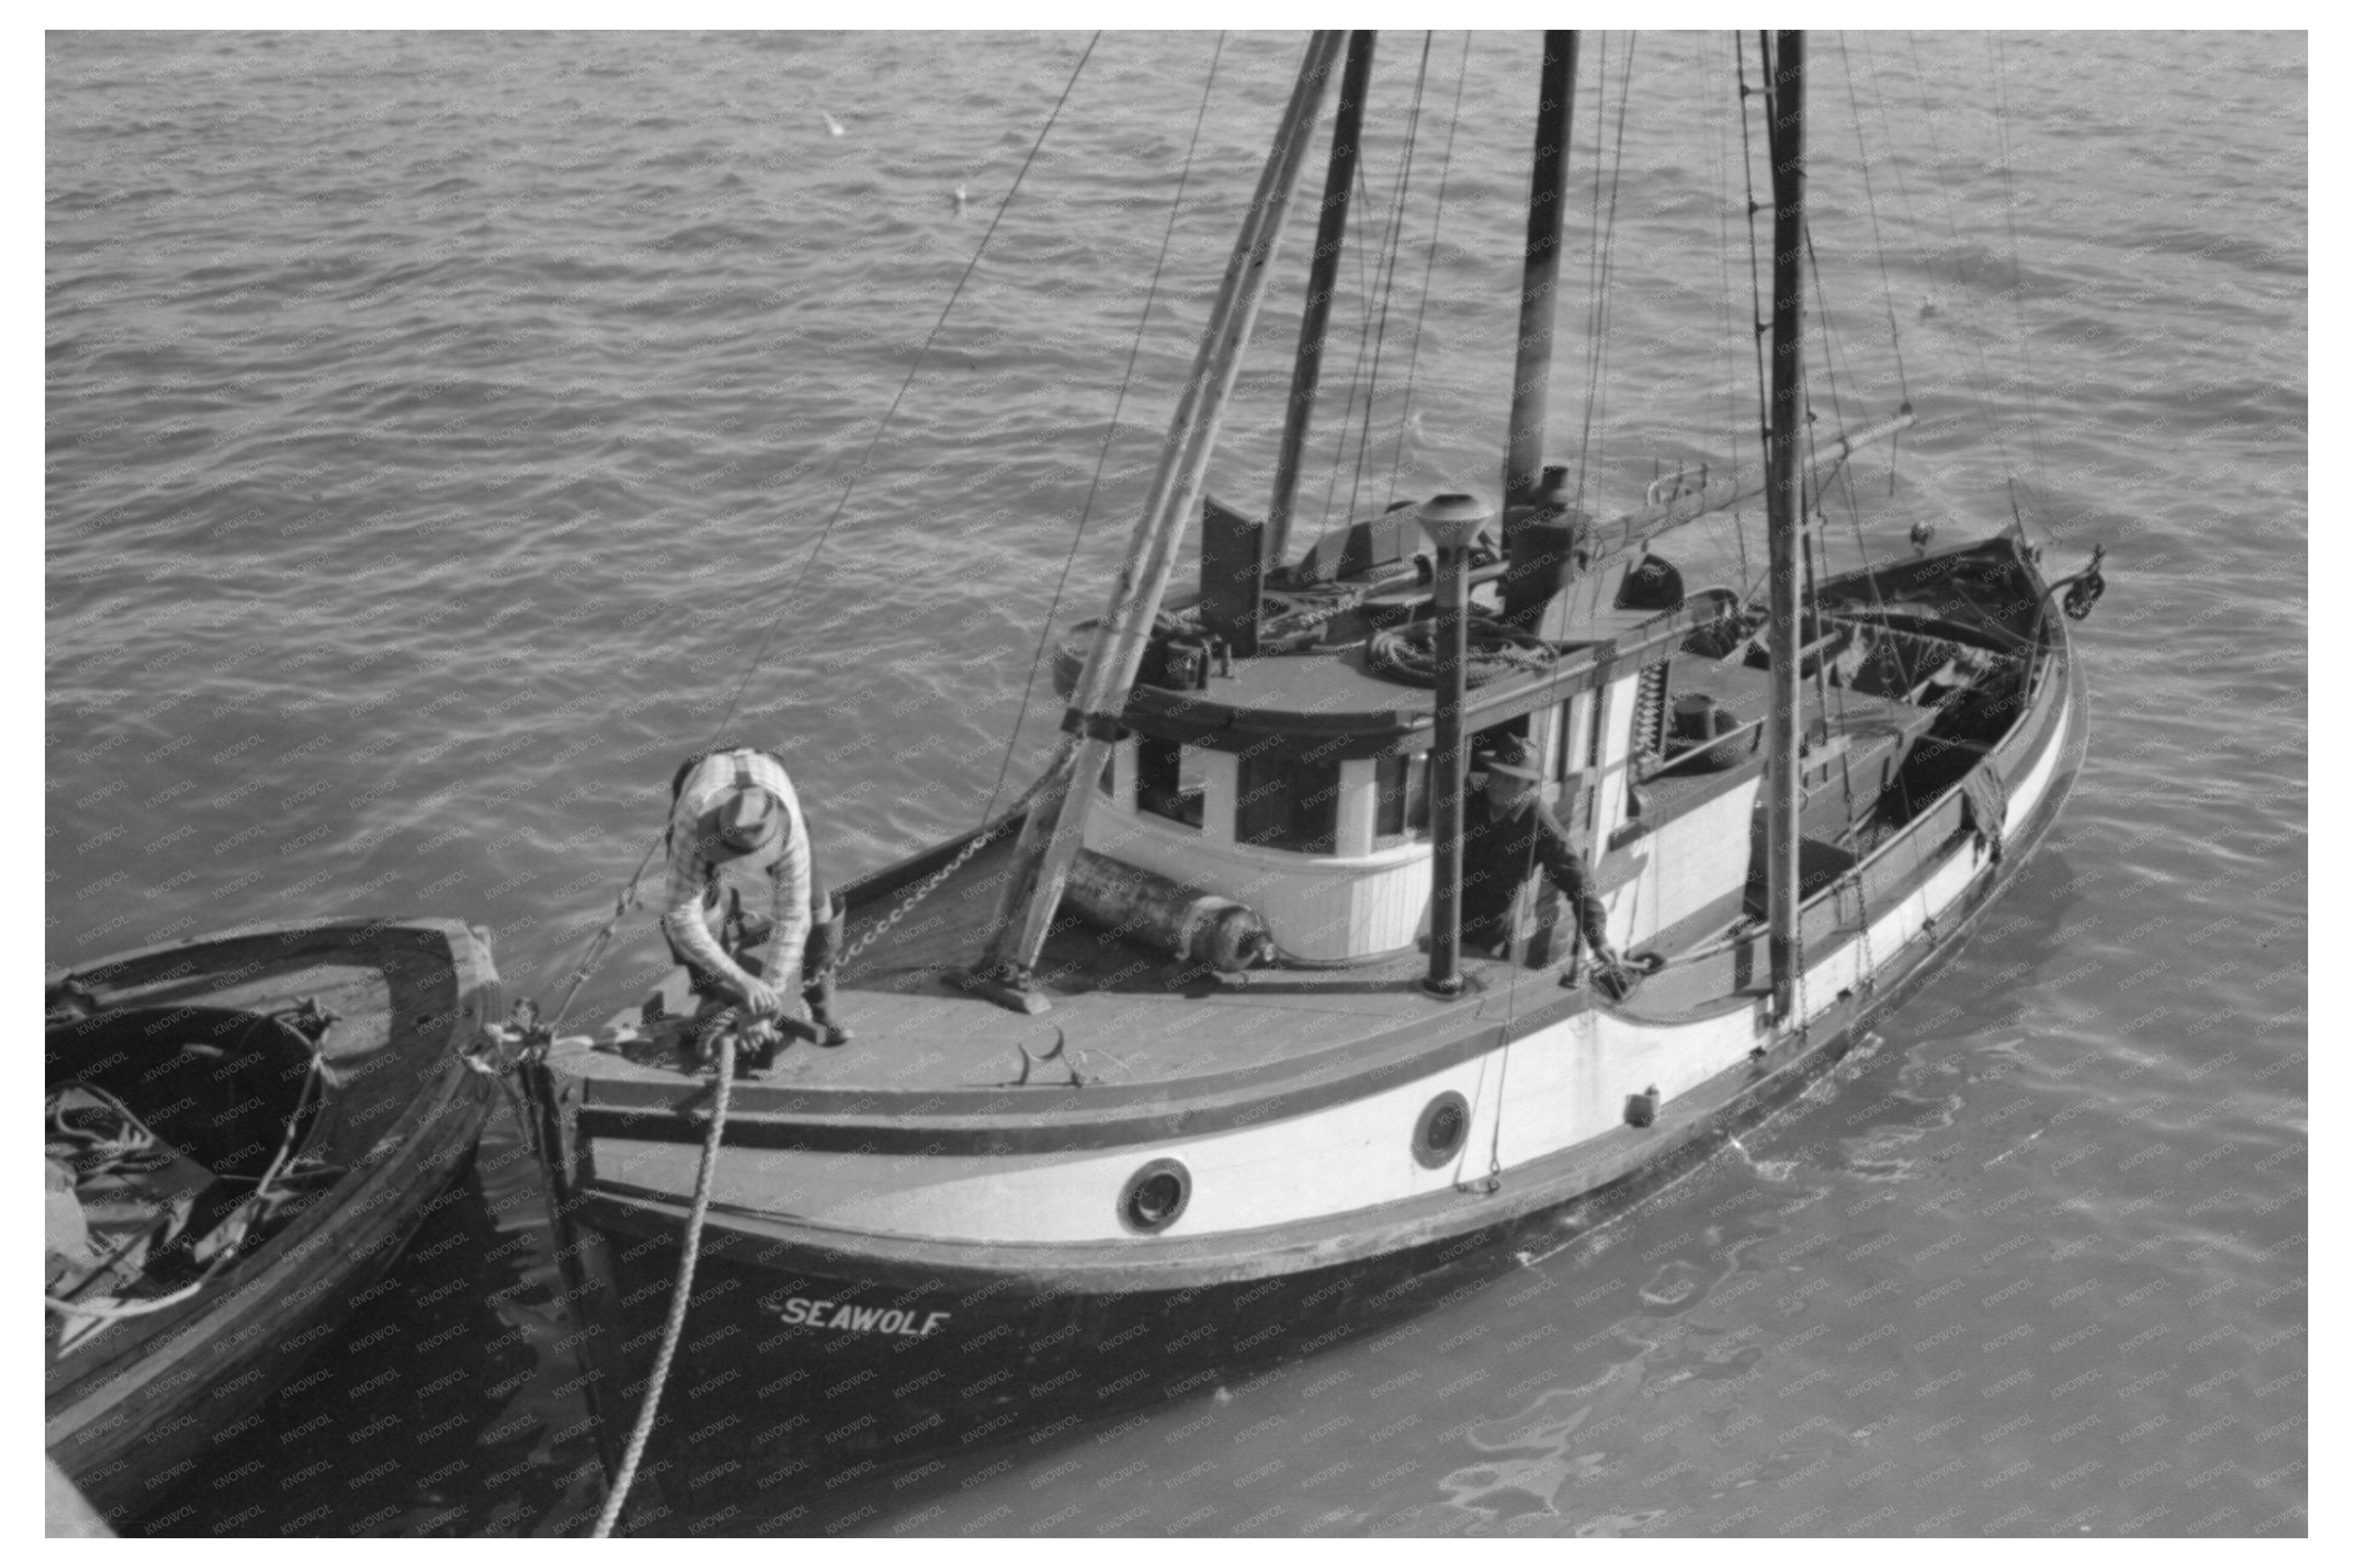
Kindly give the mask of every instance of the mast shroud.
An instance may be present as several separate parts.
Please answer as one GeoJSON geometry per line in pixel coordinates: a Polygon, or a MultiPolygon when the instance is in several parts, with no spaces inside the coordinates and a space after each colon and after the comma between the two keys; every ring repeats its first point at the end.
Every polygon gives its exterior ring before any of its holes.
{"type": "Polygon", "coordinates": [[[1350,34],[1286,416],[1266,525],[1265,561],[1271,568],[1284,563],[1306,438],[1320,384],[1321,364],[1360,148],[1362,121],[1377,33],[1358,29],[1350,34]]]}
{"type": "Polygon", "coordinates": [[[1767,495],[1769,588],[1769,678],[1767,867],[1769,956],[1775,1016],[1788,1021],[1797,1013],[1796,983],[1803,959],[1799,921],[1799,713],[1801,633],[1799,580],[1802,497],[1797,459],[1802,420],[1802,262],[1804,236],[1804,33],[1780,31],[1767,65],[1768,142],[1775,206],[1772,340],[1767,495]]]}
{"type": "Polygon", "coordinates": [[[1528,206],[1520,315],[1504,478],[1505,544],[1514,518],[1511,509],[1533,496],[1541,479],[1552,359],[1560,240],[1567,195],[1567,159],[1579,36],[1577,30],[1547,30],[1545,38],[1528,206]]]}
{"type": "Polygon", "coordinates": [[[1043,1010],[1046,999],[1029,984],[1081,842],[1096,781],[1106,763],[1189,517],[1197,508],[1219,425],[1271,276],[1270,261],[1345,35],[1338,29],[1314,33],[1227,268],[1127,552],[1061,726],[1076,739],[1050,765],[1024,823],[989,943],[972,976],[978,989],[1027,1011],[1043,1010]]]}

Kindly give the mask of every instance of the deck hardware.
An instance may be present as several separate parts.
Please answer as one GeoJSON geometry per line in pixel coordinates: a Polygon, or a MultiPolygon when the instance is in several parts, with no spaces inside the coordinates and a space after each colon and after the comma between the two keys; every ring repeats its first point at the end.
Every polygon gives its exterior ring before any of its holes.
{"type": "Polygon", "coordinates": [[[1461,1093],[1451,1090],[1437,1095],[1420,1112],[1413,1132],[1412,1150],[1418,1163],[1428,1169],[1441,1169],[1459,1154],[1466,1140],[1471,1118],[1469,1103],[1461,1093]]]}
{"type": "Polygon", "coordinates": [[[1129,1178],[1123,1190],[1118,1205],[1119,1218],[1129,1230],[1143,1235],[1157,1234],[1172,1226],[1188,1205],[1192,1183],[1187,1168],[1177,1160],[1163,1158],[1148,1163],[1129,1178]]]}
{"type": "Polygon", "coordinates": [[[1638,1128],[1647,1128],[1654,1124],[1661,1099],[1660,1089],[1654,1085],[1640,1093],[1630,1095],[1626,1101],[1624,1116],[1627,1124],[1638,1128]]]}

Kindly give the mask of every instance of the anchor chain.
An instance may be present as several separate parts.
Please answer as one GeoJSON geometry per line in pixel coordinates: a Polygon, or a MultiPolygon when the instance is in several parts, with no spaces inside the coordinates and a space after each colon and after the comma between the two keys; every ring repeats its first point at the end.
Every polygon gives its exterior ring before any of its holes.
{"type": "Polygon", "coordinates": [[[948,864],[924,879],[898,907],[848,945],[838,963],[837,969],[845,972],[856,958],[871,947],[924,900],[972,860],[985,847],[1018,822],[1051,772],[1050,768],[1028,788],[997,824],[976,834],[948,864]]]}

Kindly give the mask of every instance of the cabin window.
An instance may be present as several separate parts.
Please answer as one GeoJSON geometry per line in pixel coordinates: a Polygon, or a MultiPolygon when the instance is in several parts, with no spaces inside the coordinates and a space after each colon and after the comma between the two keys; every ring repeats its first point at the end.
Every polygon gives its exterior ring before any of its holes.
{"type": "Polygon", "coordinates": [[[1207,780],[1198,752],[1175,742],[1141,734],[1136,740],[1136,809],[1196,828],[1202,826],[1207,780]]]}
{"type": "Polygon", "coordinates": [[[1397,753],[1376,758],[1374,826],[1376,847],[1388,848],[1411,837],[1427,836],[1430,818],[1429,781],[1429,755],[1397,753]]]}
{"type": "Polygon", "coordinates": [[[1244,844],[1303,853],[1329,855],[1335,852],[1340,764],[1336,758],[1304,761],[1272,755],[1250,756],[1238,756],[1236,840],[1244,844]]]}

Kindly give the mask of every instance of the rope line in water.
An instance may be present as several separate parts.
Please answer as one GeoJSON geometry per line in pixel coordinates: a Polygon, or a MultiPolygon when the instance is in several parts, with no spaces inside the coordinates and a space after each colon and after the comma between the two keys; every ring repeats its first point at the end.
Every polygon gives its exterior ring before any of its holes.
{"type": "Polygon", "coordinates": [[[711,1121],[682,1241],[679,1269],[661,1342],[649,1378],[646,1394],[618,1469],[592,1532],[595,1539],[609,1538],[618,1521],[655,1426],[660,1398],[683,1330],[703,1229],[712,1199],[734,1069],[736,1042],[734,1027],[728,1024],[717,1030],[719,1054],[711,1121]]]}
{"type": "MultiPolygon", "coordinates": [[[[683,1331],[702,1237],[712,1199],[734,1070],[736,1029],[724,1026],[717,1031],[719,1051],[712,1119],[682,1240],[679,1271],[662,1338],[635,1426],[593,1532],[596,1539],[608,1538],[617,1522],[655,1426],[660,1397],[683,1331]]],[[[1090,38],[1053,108],[925,340],[776,613],[721,718],[712,741],[716,744],[768,650],[784,616],[817,560],[939,333],[1063,109],[1102,33],[1090,38]]],[[[551,1031],[561,1020],[607,948],[660,839],[646,851],[557,1013],[548,1026],[551,1031]]],[[[968,846],[965,859],[985,840],[968,846]]],[[[943,877],[921,889],[927,893],[943,877]]]]}

